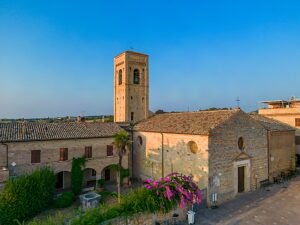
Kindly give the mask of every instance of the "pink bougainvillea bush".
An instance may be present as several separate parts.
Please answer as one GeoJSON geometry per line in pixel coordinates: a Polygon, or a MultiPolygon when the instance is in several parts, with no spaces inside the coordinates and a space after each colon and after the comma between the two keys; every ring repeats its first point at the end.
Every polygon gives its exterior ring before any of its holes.
{"type": "Polygon", "coordinates": [[[181,206],[179,207],[184,208],[191,204],[201,203],[202,198],[201,191],[195,183],[193,182],[191,177],[182,175],[177,173],[172,173],[166,177],[156,180],[144,180],[144,187],[134,189],[122,197],[120,204],[110,205],[102,205],[96,208],[80,214],[72,220],[71,224],[74,225],[99,224],[105,221],[121,216],[130,216],[139,213],[167,213],[176,207],[181,206]]]}
{"type": "Polygon", "coordinates": [[[157,180],[153,180],[149,179],[144,181],[144,187],[148,189],[155,195],[161,200],[160,203],[161,207],[167,210],[174,206],[179,204],[180,208],[185,208],[189,204],[200,204],[202,200],[202,195],[201,191],[198,187],[192,180],[191,176],[187,176],[177,173],[172,173],[165,177],[157,180]]]}

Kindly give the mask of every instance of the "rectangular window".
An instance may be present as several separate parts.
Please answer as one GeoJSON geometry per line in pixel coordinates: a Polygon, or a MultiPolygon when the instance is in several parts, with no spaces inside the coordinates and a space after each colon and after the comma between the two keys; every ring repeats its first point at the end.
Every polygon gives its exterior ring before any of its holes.
{"type": "Polygon", "coordinates": [[[300,118],[295,118],[295,125],[296,127],[300,127],[300,118]]]}
{"type": "Polygon", "coordinates": [[[32,150],[31,153],[31,163],[40,163],[41,159],[41,151],[39,150],[32,150]]]}
{"type": "Polygon", "coordinates": [[[64,161],[68,160],[68,148],[60,148],[60,161],[64,161]]]}
{"type": "Polygon", "coordinates": [[[113,145],[107,145],[107,156],[113,156],[113,145]]]}
{"type": "Polygon", "coordinates": [[[300,145],[300,136],[295,136],[295,143],[296,145],[300,145]]]}
{"type": "Polygon", "coordinates": [[[135,120],[134,119],[134,112],[131,112],[131,121],[135,120]]]}
{"type": "Polygon", "coordinates": [[[92,158],[92,146],[87,146],[89,147],[85,147],[85,158],[92,158]]]}

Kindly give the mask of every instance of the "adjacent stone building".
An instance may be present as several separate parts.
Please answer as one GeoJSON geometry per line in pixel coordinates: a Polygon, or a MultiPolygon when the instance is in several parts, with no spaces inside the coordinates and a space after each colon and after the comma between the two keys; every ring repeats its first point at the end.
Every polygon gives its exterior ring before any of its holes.
{"type": "Polygon", "coordinates": [[[281,122],[261,115],[255,114],[251,114],[251,117],[258,121],[268,132],[268,168],[269,180],[273,181],[274,177],[279,176],[282,172],[290,170],[295,170],[295,162],[296,154],[295,141],[294,143],[295,137],[295,128],[281,122]]]}
{"type": "Polygon", "coordinates": [[[289,100],[282,100],[264,101],[260,102],[260,105],[259,114],[268,117],[282,122],[291,126],[295,128],[296,132],[295,134],[296,154],[298,159],[298,163],[296,164],[300,165],[300,99],[292,98],[289,100]],[[261,107],[262,105],[266,105],[268,107],[261,107]]]}
{"type": "MultiPolygon", "coordinates": [[[[95,186],[97,180],[102,178],[108,181],[115,181],[115,172],[110,169],[109,166],[118,163],[118,157],[116,151],[113,147],[113,136],[122,129],[116,123],[96,123],[74,122],[66,123],[0,123],[0,150],[1,168],[5,168],[0,173],[1,182],[3,183],[8,177],[8,172],[12,176],[28,173],[39,167],[48,166],[53,169],[57,176],[57,180],[56,189],[70,189],[70,176],[72,161],[73,158],[85,156],[87,160],[85,168],[84,186],[95,186]]],[[[123,167],[128,169],[128,156],[123,158],[123,167]]]]}

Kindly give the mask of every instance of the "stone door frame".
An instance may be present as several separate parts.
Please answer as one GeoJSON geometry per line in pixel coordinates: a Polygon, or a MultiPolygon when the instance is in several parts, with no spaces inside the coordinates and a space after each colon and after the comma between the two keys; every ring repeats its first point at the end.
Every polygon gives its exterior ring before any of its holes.
{"type": "Polygon", "coordinates": [[[251,175],[251,163],[250,159],[246,159],[246,160],[237,161],[233,162],[233,177],[234,191],[234,195],[238,194],[238,167],[245,167],[244,170],[244,188],[244,192],[246,192],[250,191],[251,175]]]}

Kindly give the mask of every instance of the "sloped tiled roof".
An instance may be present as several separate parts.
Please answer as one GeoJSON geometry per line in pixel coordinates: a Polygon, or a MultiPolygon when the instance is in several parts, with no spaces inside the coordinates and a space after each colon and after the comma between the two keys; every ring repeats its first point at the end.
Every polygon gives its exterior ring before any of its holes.
{"type": "Polygon", "coordinates": [[[262,115],[252,113],[250,116],[261,124],[266,129],[272,131],[292,131],[296,129],[291,126],[289,126],[289,125],[273,119],[266,117],[262,115]]]}
{"type": "Polygon", "coordinates": [[[139,131],[156,132],[186,134],[209,135],[210,130],[214,128],[227,120],[241,110],[217,110],[215,111],[207,111],[191,112],[173,113],[169,113],[159,114],[144,120],[138,123],[134,128],[139,131]]]}
{"type": "Polygon", "coordinates": [[[30,122],[28,123],[0,123],[0,142],[30,141],[41,140],[55,140],[70,139],[91,138],[110,137],[114,135],[122,129],[117,124],[113,123],[94,123],[76,122],[54,123],[38,123],[30,122]]]}

